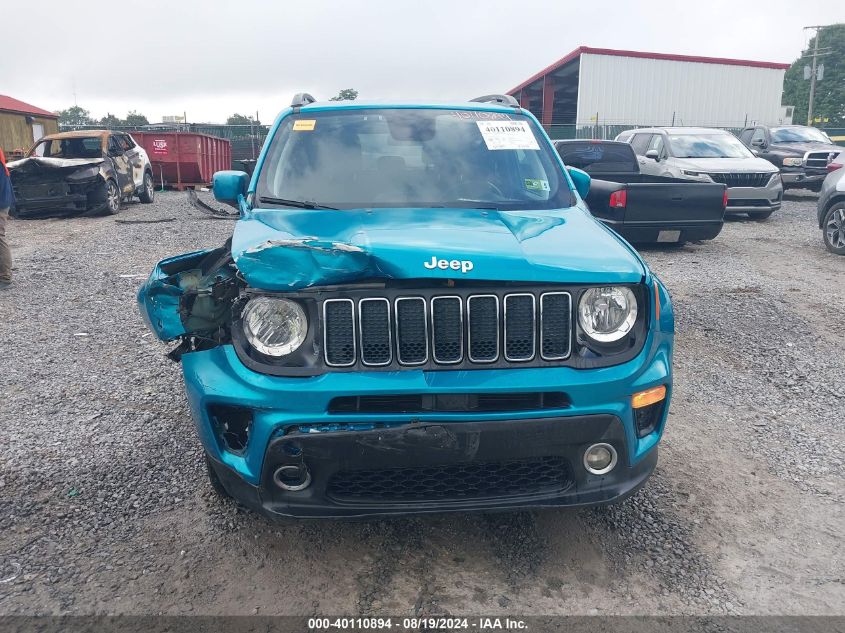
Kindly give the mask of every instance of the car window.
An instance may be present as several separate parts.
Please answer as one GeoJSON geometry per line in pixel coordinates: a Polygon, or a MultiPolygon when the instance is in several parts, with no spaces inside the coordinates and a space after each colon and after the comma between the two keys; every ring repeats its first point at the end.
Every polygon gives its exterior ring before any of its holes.
{"type": "Polygon", "coordinates": [[[262,203],[274,204],[273,199],[311,202],[340,209],[380,207],[447,207],[514,209],[550,209],[572,206],[572,193],[553,151],[532,119],[516,113],[439,109],[372,108],[368,109],[318,111],[285,119],[269,145],[256,190],[262,203]]]}
{"type": "Polygon", "coordinates": [[[754,130],[749,128],[742,131],[739,137],[742,142],[746,145],[750,143],[754,130]]]}
{"type": "Polygon", "coordinates": [[[76,137],[70,138],[47,140],[41,142],[33,148],[32,155],[41,156],[51,158],[97,158],[102,155],[101,148],[101,141],[99,137],[76,137]]]}
{"type": "Polygon", "coordinates": [[[651,141],[652,133],[639,133],[634,135],[630,143],[636,154],[644,156],[651,141]]]}
{"type": "Polygon", "coordinates": [[[765,141],[766,136],[764,128],[757,127],[759,128],[755,128],[753,134],[751,138],[752,145],[755,141],[765,141]]]}
{"type": "Polygon", "coordinates": [[[120,139],[122,146],[125,146],[126,151],[133,149],[136,145],[130,135],[126,134],[120,135],[120,139]]]}
{"type": "Polygon", "coordinates": [[[109,152],[114,154],[118,154],[124,151],[117,139],[117,135],[109,135],[108,148],[109,152]]]}
{"type": "Polygon", "coordinates": [[[663,154],[664,142],[662,134],[654,134],[651,139],[648,147],[647,151],[654,150],[658,152],[658,156],[663,154]]]}
{"type": "Polygon", "coordinates": [[[772,143],[805,142],[831,143],[830,138],[823,132],[815,128],[802,126],[771,128],[772,143]]]}

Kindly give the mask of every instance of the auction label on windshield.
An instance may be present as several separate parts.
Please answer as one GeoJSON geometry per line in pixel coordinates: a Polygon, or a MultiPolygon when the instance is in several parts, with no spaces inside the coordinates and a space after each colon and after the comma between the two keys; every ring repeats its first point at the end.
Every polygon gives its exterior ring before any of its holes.
{"type": "Polygon", "coordinates": [[[308,120],[304,119],[294,121],[293,128],[294,131],[312,131],[315,129],[316,121],[315,119],[308,120]]]}
{"type": "Polygon", "coordinates": [[[476,121],[486,145],[489,150],[539,150],[538,144],[527,121],[476,121]]]}

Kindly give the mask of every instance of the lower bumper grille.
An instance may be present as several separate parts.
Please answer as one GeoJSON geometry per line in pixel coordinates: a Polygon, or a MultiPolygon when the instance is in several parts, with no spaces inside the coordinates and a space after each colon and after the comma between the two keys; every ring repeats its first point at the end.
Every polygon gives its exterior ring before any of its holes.
{"type": "Polygon", "coordinates": [[[453,464],[438,466],[338,472],[331,477],[327,489],[328,495],[339,501],[353,502],[368,502],[444,500],[460,500],[559,492],[569,487],[572,481],[568,465],[564,458],[555,456],[500,462],[453,464]]]}

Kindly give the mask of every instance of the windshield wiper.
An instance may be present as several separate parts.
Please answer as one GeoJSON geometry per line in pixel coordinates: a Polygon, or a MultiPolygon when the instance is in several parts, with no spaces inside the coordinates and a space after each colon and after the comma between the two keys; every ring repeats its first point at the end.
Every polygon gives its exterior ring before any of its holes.
{"type": "Polygon", "coordinates": [[[302,201],[260,196],[260,202],[264,202],[297,208],[310,209],[338,210],[337,208],[329,206],[318,204],[312,201],[302,201]]]}

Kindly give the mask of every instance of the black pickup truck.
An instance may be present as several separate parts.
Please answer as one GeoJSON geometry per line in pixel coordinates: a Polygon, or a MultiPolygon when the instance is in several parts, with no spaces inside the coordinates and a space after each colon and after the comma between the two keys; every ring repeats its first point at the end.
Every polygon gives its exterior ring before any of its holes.
{"type": "Polygon", "coordinates": [[[727,190],[724,184],[695,182],[687,180],[649,175],[640,173],[637,158],[631,146],[623,142],[596,140],[557,140],[554,144],[565,165],[583,170],[592,176],[589,194],[586,201],[591,213],[632,243],[666,242],[682,244],[688,241],[708,240],[716,237],[723,227],[727,190]]]}

